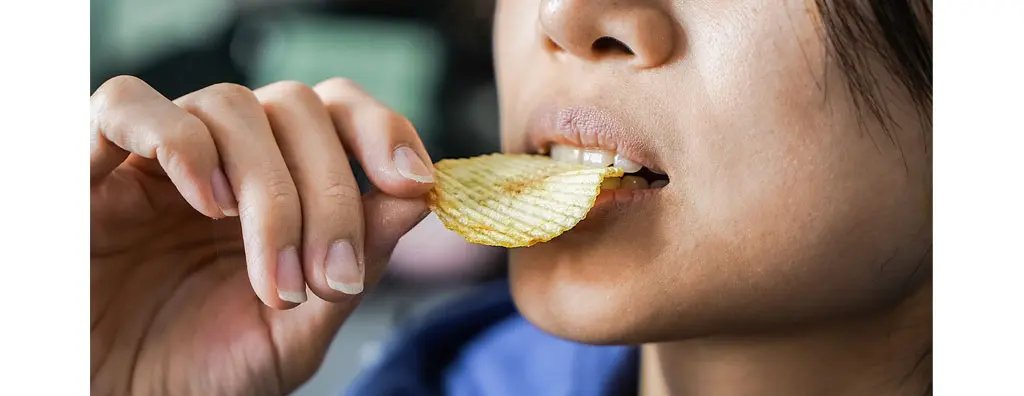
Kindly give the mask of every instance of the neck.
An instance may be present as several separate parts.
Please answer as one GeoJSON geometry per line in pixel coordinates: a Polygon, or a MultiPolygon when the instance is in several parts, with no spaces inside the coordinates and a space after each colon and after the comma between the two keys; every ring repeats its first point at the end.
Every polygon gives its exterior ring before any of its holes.
{"type": "Polygon", "coordinates": [[[674,395],[804,395],[817,394],[840,395],[923,395],[929,392],[931,380],[931,282],[930,278],[892,310],[801,330],[737,336],[717,336],[665,343],[645,344],[641,352],[641,396],[674,395]]]}

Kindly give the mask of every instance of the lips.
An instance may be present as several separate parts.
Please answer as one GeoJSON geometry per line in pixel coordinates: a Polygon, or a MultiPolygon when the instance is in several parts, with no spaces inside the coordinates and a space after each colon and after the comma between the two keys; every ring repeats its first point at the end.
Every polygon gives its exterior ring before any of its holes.
{"type": "Polygon", "coordinates": [[[668,185],[670,178],[659,164],[649,142],[644,139],[641,133],[623,125],[612,114],[593,107],[570,107],[557,110],[542,108],[535,112],[527,131],[527,152],[547,154],[557,161],[577,163],[597,167],[613,166],[622,168],[626,174],[621,178],[606,179],[602,189],[618,191],[615,195],[606,190],[602,195],[614,195],[617,201],[634,198],[641,192],[660,189],[668,185]]]}

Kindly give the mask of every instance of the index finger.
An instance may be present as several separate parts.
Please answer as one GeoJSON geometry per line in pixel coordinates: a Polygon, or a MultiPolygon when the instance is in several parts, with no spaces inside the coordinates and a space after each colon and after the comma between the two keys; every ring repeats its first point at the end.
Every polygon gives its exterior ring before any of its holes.
{"type": "Polygon", "coordinates": [[[356,158],[372,183],[380,190],[395,197],[410,198],[423,195],[432,188],[434,182],[432,161],[416,131],[408,120],[376,100],[350,80],[334,78],[320,83],[314,89],[327,109],[346,150],[356,158]]]}

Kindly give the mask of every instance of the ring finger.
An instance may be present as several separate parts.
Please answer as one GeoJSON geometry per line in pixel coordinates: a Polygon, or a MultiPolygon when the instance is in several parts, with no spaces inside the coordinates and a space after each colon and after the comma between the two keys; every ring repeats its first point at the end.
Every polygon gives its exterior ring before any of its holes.
{"type": "Polygon", "coordinates": [[[200,119],[211,132],[229,182],[238,201],[248,272],[254,291],[266,305],[280,309],[293,307],[306,300],[305,282],[297,249],[301,241],[301,209],[297,190],[273,135],[270,125],[262,107],[251,91],[244,87],[232,84],[216,84],[180,98],[174,102],[200,119]]]}

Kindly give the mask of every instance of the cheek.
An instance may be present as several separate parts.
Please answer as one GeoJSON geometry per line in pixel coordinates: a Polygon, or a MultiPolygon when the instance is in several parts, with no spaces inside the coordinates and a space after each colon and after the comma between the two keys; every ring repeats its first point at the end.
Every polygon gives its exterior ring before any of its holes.
{"type": "MultiPolygon", "coordinates": [[[[814,178],[826,178],[831,166],[837,155],[845,156],[841,134],[856,134],[844,121],[832,115],[822,86],[843,81],[824,81],[825,54],[803,2],[787,1],[789,8],[745,1],[710,10],[689,10],[691,14],[701,17],[690,21],[693,27],[688,31],[691,41],[689,73],[694,76],[693,89],[686,93],[697,106],[678,119],[676,129],[683,132],[680,160],[687,170],[687,184],[695,211],[705,216],[711,225],[737,217],[735,212],[755,209],[766,204],[766,199],[789,199],[793,195],[784,192],[814,178]]],[[[821,180],[814,180],[815,185],[821,186],[821,180]]]]}
{"type": "Polygon", "coordinates": [[[537,20],[538,0],[502,0],[497,3],[493,42],[496,77],[499,95],[500,117],[503,147],[508,147],[509,142],[517,141],[520,137],[511,135],[522,133],[523,118],[509,115],[519,115],[529,110],[530,102],[521,100],[521,92],[531,92],[532,86],[544,80],[536,76],[537,69],[531,65],[543,64],[536,58],[543,54],[537,49],[537,20]]]}
{"type": "Polygon", "coordinates": [[[696,96],[697,109],[679,118],[676,128],[684,133],[680,158],[686,169],[686,184],[694,211],[704,217],[707,225],[718,225],[740,218],[739,213],[751,213],[777,200],[788,201],[793,197],[788,190],[819,176],[815,172],[829,172],[829,163],[837,153],[835,135],[846,132],[846,125],[836,125],[826,117],[825,96],[815,76],[822,76],[823,52],[808,18],[791,18],[790,14],[801,11],[748,2],[734,2],[725,9],[689,11],[704,18],[690,21],[690,69],[695,81],[690,96],[696,96]],[[778,24],[779,19],[792,20],[792,24],[778,24]]]}
{"type": "Polygon", "coordinates": [[[916,241],[927,226],[927,216],[919,204],[927,200],[922,180],[908,173],[904,159],[875,126],[863,126],[844,90],[840,73],[826,64],[824,49],[802,5],[791,9],[763,7],[732,11],[710,30],[693,29],[693,67],[702,80],[701,111],[682,121],[688,126],[680,160],[686,168],[686,187],[699,245],[713,248],[688,252],[729,268],[703,274],[719,293],[728,291],[737,307],[729,312],[744,312],[743,306],[784,308],[796,316],[822,312],[806,301],[819,301],[835,312],[861,307],[865,302],[888,298],[908,273],[909,257],[920,253],[916,241]]]}

